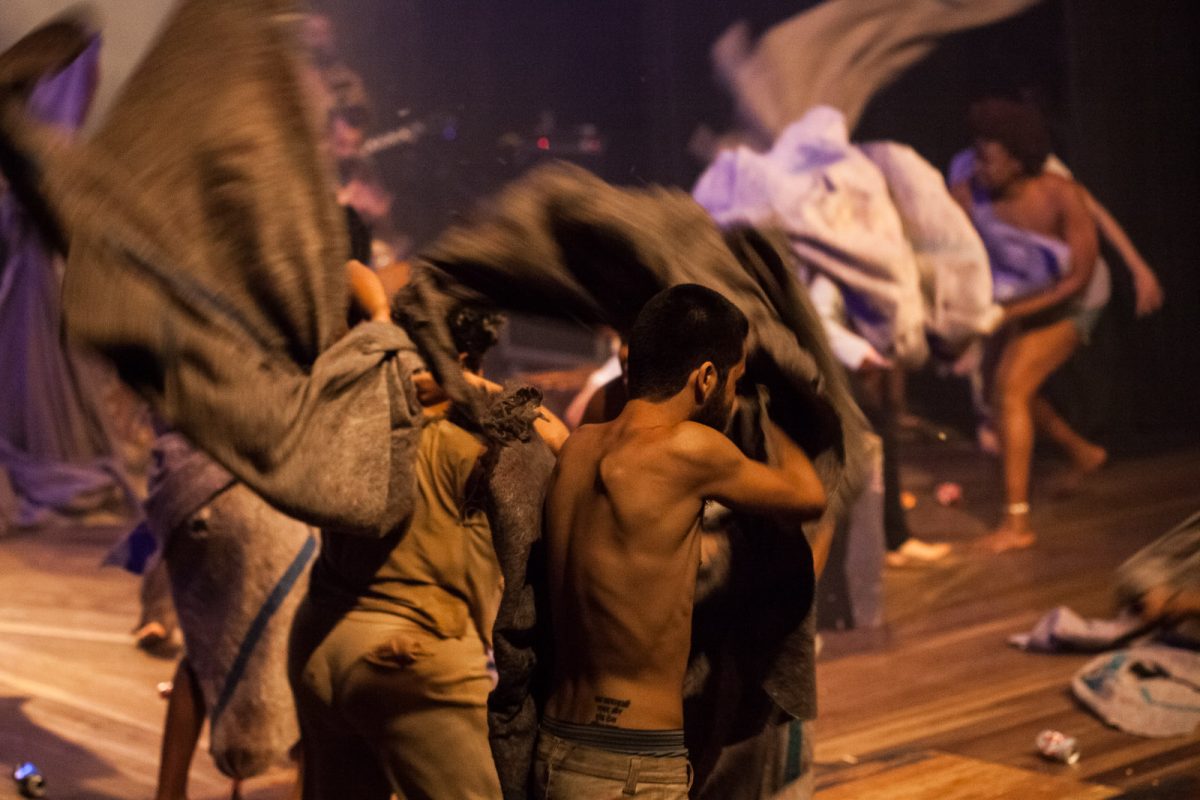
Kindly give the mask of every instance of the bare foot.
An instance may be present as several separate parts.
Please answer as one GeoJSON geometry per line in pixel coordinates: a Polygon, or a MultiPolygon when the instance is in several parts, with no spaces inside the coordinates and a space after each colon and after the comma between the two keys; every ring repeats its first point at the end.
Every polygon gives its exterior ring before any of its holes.
{"type": "Polygon", "coordinates": [[[1107,463],[1108,453],[1104,448],[1093,444],[1089,444],[1080,448],[1070,455],[1075,469],[1085,474],[1089,474],[1097,471],[1107,463]]]}
{"type": "Polygon", "coordinates": [[[158,621],[151,621],[133,631],[135,645],[140,649],[156,657],[165,658],[173,657],[182,645],[182,635],[178,628],[168,628],[162,623],[158,621]]]}
{"type": "Polygon", "coordinates": [[[992,553],[1001,553],[1010,550],[1031,548],[1036,542],[1036,535],[1029,527],[1027,514],[1020,515],[1008,515],[1005,520],[996,530],[979,540],[978,546],[992,553]]]}
{"type": "Polygon", "coordinates": [[[167,629],[161,622],[155,621],[151,621],[132,632],[137,647],[144,649],[151,649],[161,645],[167,639],[168,633],[167,629]]]}
{"type": "Polygon", "coordinates": [[[1060,477],[1054,490],[1054,494],[1059,497],[1071,496],[1079,492],[1082,486],[1088,477],[1099,470],[1108,462],[1108,452],[1100,446],[1090,444],[1079,448],[1070,454],[1072,465],[1070,469],[1060,477]]]}
{"type": "Polygon", "coordinates": [[[894,567],[900,567],[915,563],[930,563],[942,559],[951,552],[951,545],[945,542],[931,543],[911,536],[899,548],[886,554],[885,559],[888,565],[894,567]]]}

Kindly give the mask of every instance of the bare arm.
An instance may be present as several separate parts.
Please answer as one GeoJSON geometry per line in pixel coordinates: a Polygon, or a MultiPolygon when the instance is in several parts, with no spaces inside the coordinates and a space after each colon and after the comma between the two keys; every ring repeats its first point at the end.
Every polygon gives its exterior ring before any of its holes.
{"type": "Polygon", "coordinates": [[[356,303],[372,321],[390,321],[390,307],[387,295],[379,278],[369,267],[354,259],[346,261],[346,272],[352,295],[356,303]]]}
{"type": "Polygon", "coordinates": [[[1064,180],[1056,191],[1061,208],[1064,239],[1070,249],[1070,266],[1067,276],[1045,291],[1014,302],[1005,306],[1005,316],[1007,320],[1017,319],[1031,315],[1060,304],[1082,291],[1091,279],[1098,253],[1098,244],[1096,226],[1088,210],[1082,189],[1075,184],[1064,180]]]}
{"type": "Polygon", "coordinates": [[[781,515],[791,519],[807,520],[819,516],[825,508],[826,498],[824,488],[805,453],[775,425],[767,420],[765,426],[768,448],[780,464],[775,467],[747,458],[725,435],[703,425],[693,424],[688,426],[685,447],[698,475],[698,486],[700,494],[737,510],[781,515]]]}
{"type": "Polygon", "coordinates": [[[570,434],[569,428],[560,419],[544,406],[539,406],[539,416],[534,423],[534,428],[554,454],[558,455],[570,434]]]}
{"type": "Polygon", "coordinates": [[[1103,237],[1115,248],[1130,271],[1134,282],[1136,311],[1138,316],[1145,316],[1158,310],[1162,305],[1164,299],[1161,286],[1154,272],[1141,255],[1124,229],[1104,206],[1089,192],[1083,188],[1085,199],[1089,210],[1096,222],[1103,237]]]}

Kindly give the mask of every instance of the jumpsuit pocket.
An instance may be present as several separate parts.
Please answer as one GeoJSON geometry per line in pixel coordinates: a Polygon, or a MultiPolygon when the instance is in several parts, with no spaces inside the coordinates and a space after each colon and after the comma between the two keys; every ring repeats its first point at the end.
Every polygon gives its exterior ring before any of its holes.
{"type": "Polygon", "coordinates": [[[423,657],[429,656],[430,652],[426,645],[419,636],[405,632],[399,632],[390,636],[388,640],[369,651],[363,657],[364,661],[378,667],[398,670],[407,668],[423,657]]]}

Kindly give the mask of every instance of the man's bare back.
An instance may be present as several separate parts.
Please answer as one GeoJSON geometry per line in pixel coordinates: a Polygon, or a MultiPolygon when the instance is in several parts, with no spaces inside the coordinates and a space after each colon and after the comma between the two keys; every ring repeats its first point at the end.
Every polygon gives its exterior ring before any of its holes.
{"type": "Polygon", "coordinates": [[[700,560],[699,518],[705,499],[717,499],[733,507],[789,513],[800,518],[818,515],[825,501],[822,487],[805,456],[774,427],[770,435],[787,469],[775,469],[745,458],[727,437],[709,426],[686,419],[663,423],[660,406],[634,399],[614,422],[580,428],[564,446],[547,498],[546,528],[555,655],[552,695],[546,709],[547,716],[565,722],[637,729],[665,730],[683,727],[682,683],[691,642],[691,622],[696,576],[700,560]]]}

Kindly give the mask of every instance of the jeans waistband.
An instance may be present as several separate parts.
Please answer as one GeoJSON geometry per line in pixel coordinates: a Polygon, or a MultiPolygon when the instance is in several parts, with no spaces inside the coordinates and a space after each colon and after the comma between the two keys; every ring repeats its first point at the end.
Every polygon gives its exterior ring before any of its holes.
{"type": "Polygon", "coordinates": [[[576,724],[545,717],[541,723],[541,729],[546,733],[572,743],[624,755],[676,758],[687,758],[683,729],[653,730],[632,729],[576,724]]]}

